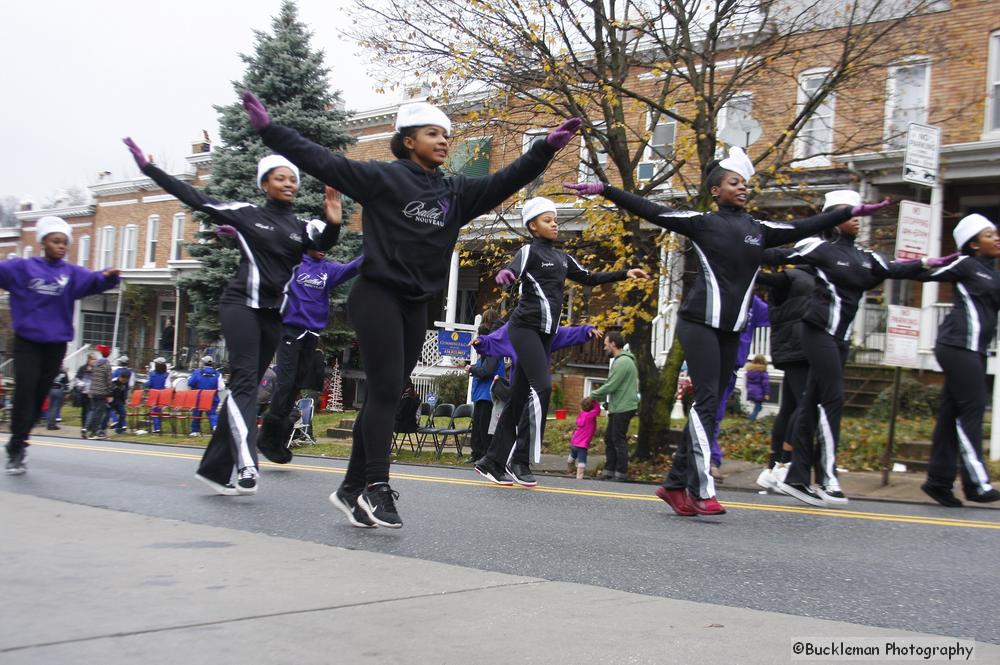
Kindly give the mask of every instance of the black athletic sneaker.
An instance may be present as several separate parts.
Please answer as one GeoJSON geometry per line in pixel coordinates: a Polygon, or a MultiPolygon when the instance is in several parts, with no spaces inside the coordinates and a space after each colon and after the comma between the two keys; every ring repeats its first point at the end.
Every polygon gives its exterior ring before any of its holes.
{"type": "Polygon", "coordinates": [[[286,444],[291,435],[292,425],[288,418],[281,420],[265,416],[262,420],[262,424],[257,434],[257,448],[269,460],[278,464],[286,464],[292,460],[293,453],[286,444]]]}
{"type": "Polygon", "coordinates": [[[967,496],[967,500],[979,503],[988,503],[1000,500],[1000,493],[998,490],[991,488],[990,490],[976,496],[967,496]]]}
{"type": "Polygon", "coordinates": [[[347,492],[342,486],[329,495],[329,501],[342,512],[343,512],[353,526],[361,528],[372,528],[378,526],[358,504],[357,499],[361,492],[347,492]]]}
{"type": "Polygon", "coordinates": [[[928,481],[921,485],[921,490],[939,504],[946,507],[963,507],[962,502],[955,496],[950,488],[945,488],[931,485],[928,481]]]}
{"type": "Polygon", "coordinates": [[[515,484],[527,487],[533,487],[537,485],[537,480],[531,472],[530,467],[526,464],[514,462],[506,466],[506,471],[515,484]]]}
{"type": "Polygon", "coordinates": [[[827,505],[819,495],[809,487],[805,485],[795,484],[788,484],[780,481],[776,484],[782,492],[807,504],[818,507],[824,507],[827,505]]]}
{"type": "Polygon", "coordinates": [[[239,495],[254,495],[257,491],[257,479],[258,473],[256,468],[247,466],[239,470],[236,489],[239,495]]]}
{"type": "Polygon", "coordinates": [[[398,493],[392,490],[388,483],[373,483],[365,488],[358,497],[357,504],[376,525],[389,528],[399,528],[403,525],[397,512],[394,501],[400,497],[398,493]]]}
{"type": "Polygon", "coordinates": [[[22,475],[26,473],[26,464],[25,460],[26,456],[26,452],[23,447],[17,451],[8,453],[8,461],[5,468],[5,473],[8,475],[22,475]]]}
{"type": "Polygon", "coordinates": [[[504,469],[487,457],[483,457],[475,463],[474,468],[477,474],[490,481],[496,484],[504,486],[511,486],[513,482],[504,469]]]}

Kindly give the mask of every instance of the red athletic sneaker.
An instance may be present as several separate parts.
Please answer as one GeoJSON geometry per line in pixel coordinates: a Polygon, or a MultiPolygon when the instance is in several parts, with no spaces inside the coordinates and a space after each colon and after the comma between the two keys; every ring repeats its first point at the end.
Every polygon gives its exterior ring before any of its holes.
{"type": "Polygon", "coordinates": [[[686,490],[680,489],[670,489],[660,486],[655,491],[656,496],[668,504],[677,515],[682,516],[693,516],[697,514],[692,505],[686,490]]]}
{"type": "Polygon", "coordinates": [[[701,515],[718,515],[727,513],[725,509],[717,500],[714,496],[707,499],[696,499],[692,498],[690,506],[693,511],[701,515]]]}

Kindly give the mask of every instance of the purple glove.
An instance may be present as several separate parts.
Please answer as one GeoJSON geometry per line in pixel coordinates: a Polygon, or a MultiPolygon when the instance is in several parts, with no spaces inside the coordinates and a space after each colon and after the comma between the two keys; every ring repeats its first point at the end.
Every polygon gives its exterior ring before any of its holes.
{"type": "Polygon", "coordinates": [[[854,207],[851,211],[852,217],[867,216],[890,205],[891,199],[887,198],[880,202],[873,204],[862,203],[862,204],[854,207]]]}
{"type": "Polygon", "coordinates": [[[925,260],[925,265],[929,268],[938,268],[949,264],[955,260],[960,256],[960,252],[956,252],[942,257],[930,257],[925,260]]]}
{"type": "Polygon", "coordinates": [[[512,271],[505,268],[498,272],[495,278],[495,282],[499,285],[504,286],[508,286],[512,284],[516,281],[516,277],[512,271]]]}
{"type": "Polygon", "coordinates": [[[149,162],[141,150],[130,137],[127,137],[122,140],[132,155],[137,165],[142,169],[149,165],[149,162]]]}
{"type": "Polygon", "coordinates": [[[546,140],[550,146],[558,150],[563,148],[569,143],[579,130],[583,123],[580,118],[575,117],[565,121],[547,135],[546,140]]]}
{"type": "Polygon", "coordinates": [[[215,230],[217,236],[221,238],[236,238],[238,234],[234,226],[228,225],[218,225],[215,230]]]}
{"type": "Polygon", "coordinates": [[[564,182],[563,184],[564,188],[568,189],[581,196],[588,195],[596,195],[603,194],[605,188],[605,184],[601,182],[585,183],[574,183],[564,182]]]}
{"type": "Polygon", "coordinates": [[[249,90],[245,90],[241,95],[243,104],[249,118],[249,121],[254,130],[260,131],[267,127],[271,121],[268,112],[260,100],[249,90]]]}

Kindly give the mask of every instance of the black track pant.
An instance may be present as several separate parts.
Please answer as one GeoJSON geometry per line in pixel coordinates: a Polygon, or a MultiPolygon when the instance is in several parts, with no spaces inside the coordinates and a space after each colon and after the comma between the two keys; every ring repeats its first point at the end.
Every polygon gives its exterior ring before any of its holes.
{"type": "Polygon", "coordinates": [[[809,364],[809,371],[804,395],[796,419],[795,431],[792,439],[793,451],[792,460],[785,483],[810,485],[811,469],[816,468],[817,482],[833,490],[840,490],[836,472],[836,454],[839,441],[842,410],[844,401],[843,386],[843,372],[849,349],[848,341],[837,339],[822,329],[805,322],[801,327],[801,343],[809,364]]]}
{"type": "Polygon", "coordinates": [[[635,409],[629,411],[609,414],[604,439],[606,450],[606,462],[604,470],[605,474],[615,473],[622,474],[627,474],[628,466],[628,430],[630,422],[635,414],[635,409]]]}
{"type": "Polygon", "coordinates": [[[484,456],[490,445],[492,437],[489,433],[489,426],[492,418],[493,402],[488,400],[478,400],[474,404],[471,429],[472,429],[470,442],[471,450],[471,456],[477,460],[484,456]]]}
{"type": "Polygon", "coordinates": [[[768,467],[772,467],[780,460],[784,442],[791,442],[796,421],[795,415],[806,389],[809,365],[805,362],[784,365],[780,368],[784,373],[780,406],[772,427],[771,438],[771,454],[768,467]]]}
{"type": "Polygon", "coordinates": [[[264,417],[270,419],[281,420],[287,417],[293,408],[302,381],[309,370],[309,366],[314,360],[314,352],[318,344],[318,336],[301,328],[285,325],[282,329],[281,339],[277,352],[276,384],[274,388],[269,408],[264,417]]]}
{"type": "Polygon", "coordinates": [[[11,416],[11,436],[7,446],[7,453],[14,453],[28,445],[27,441],[31,429],[41,416],[42,406],[62,363],[66,348],[66,342],[52,343],[38,343],[15,336],[14,346],[15,386],[11,416]]]}
{"type": "Polygon", "coordinates": [[[686,487],[694,497],[704,499],[715,496],[714,480],[710,474],[710,434],[715,431],[715,419],[720,397],[728,383],[737,354],[740,333],[720,330],[698,323],[678,318],[676,332],[683,348],[694,391],[694,403],[688,415],[688,421],[680,445],[674,454],[672,468],[665,478],[664,486],[669,489],[682,489],[686,487]]]}
{"type": "Polygon", "coordinates": [[[353,492],[362,489],[365,485],[389,480],[390,456],[395,414],[406,378],[410,376],[417,362],[425,337],[427,322],[427,304],[399,297],[391,288],[361,277],[355,281],[347,301],[348,313],[357,335],[366,378],[366,397],[354,425],[352,451],[344,483],[346,489],[353,492]]]}
{"type": "Polygon", "coordinates": [[[533,328],[508,325],[508,336],[517,355],[516,371],[512,377],[510,398],[501,415],[487,456],[497,464],[505,465],[511,462],[514,454],[518,427],[526,405],[528,409],[527,418],[528,445],[524,452],[525,456],[530,451],[540,451],[551,391],[551,377],[549,364],[552,336],[533,328]]]}
{"type": "Polygon", "coordinates": [[[258,404],[257,399],[259,383],[275,352],[281,329],[280,314],[277,309],[255,309],[243,305],[223,304],[220,308],[220,320],[229,355],[231,375],[228,387],[230,392],[220,409],[218,422],[203,456],[198,471],[200,475],[222,484],[229,483],[234,468],[257,467],[257,453],[256,444],[258,404]]]}
{"type": "Polygon", "coordinates": [[[928,484],[951,490],[957,472],[960,468],[964,493],[967,498],[976,497],[992,489],[982,454],[982,425],[988,394],[986,379],[986,357],[976,352],[938,343],[935,348],[935,355],[944,372],[945,378],[938,417],[933,435],[931,454],[928,469],[928,484]]]}

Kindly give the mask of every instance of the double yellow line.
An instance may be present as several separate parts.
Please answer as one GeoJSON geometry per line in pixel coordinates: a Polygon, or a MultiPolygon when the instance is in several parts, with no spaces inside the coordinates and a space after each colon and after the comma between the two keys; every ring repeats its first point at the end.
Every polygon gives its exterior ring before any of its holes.
{"type": "MultiPolygon", "coordinates": [[[[828,517],[961,528],[993,529],[1000,530],[1000,522],[942,517],[913,516],[884,513],[802,507],[790,505],[775,505],[730,501],[725,501],[724,506],[728,509],[752,510],[777,513],[787,513],[828,517]]],[[[189,460],[201,460],[201,454],[197,454],[137,448],[122,448],[83,444],[46,441],[32,441],[32,445],[64,449],[189,460]]],[[[551,487],[519,488],[515,486],[512,490],[612,499],[661,503],[660,499],[652,495],[585,489],[551,487]]],[[[495,487],[492,483],[475,479],[451,478],[417,474],[393,472],[392,479],[442,484],[495,487]]],[[[343,474],[345,469],[333,467],[294,463],[277,465],[264,462],[263,467],[293,469],[316,473],[343,474]]]]}

